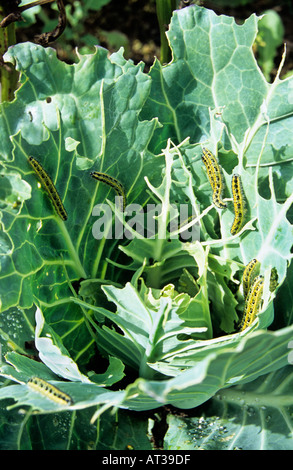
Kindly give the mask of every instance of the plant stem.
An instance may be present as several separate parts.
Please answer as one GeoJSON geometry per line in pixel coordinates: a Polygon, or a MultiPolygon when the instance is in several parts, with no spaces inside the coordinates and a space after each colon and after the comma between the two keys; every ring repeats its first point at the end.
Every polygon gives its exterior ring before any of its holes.
{"type": "Polygon", "coordinates": [[[145,354],[141,360],[139,371],[139,377],[149,380],[151,380],[154,378],[155,372],[147,363],[148,359],[147,355],[145,354]]]}
{"type": "Polygon", "coordinates": [[[161,50],[161,55],[160,60],[162,64],[170,62],[171,58],[171,52],[167,38],[166,33],[167,28],[170,22],[171,17],[173,12],[176,8],[177,4],[177,0],[156,0],[156,8],[158,21],[160,30],[161,50]]]}
{"type": "MultiPolygon", "coordinates": [[[[13,23],[4,28],[0,28],[0,72],[1,94],[1,101],[12,101],[14,98],[14,93],[17,87],[18,79],[18,72],[11,66],[5,65],[2,58],[4,54],[7,50],[9,46],[15,44],[16,40],[15,35],[15,24],[13,23]]],[[[0,22],[4,18],[5,14],[2,6],[0,6],[0,22]]]]}

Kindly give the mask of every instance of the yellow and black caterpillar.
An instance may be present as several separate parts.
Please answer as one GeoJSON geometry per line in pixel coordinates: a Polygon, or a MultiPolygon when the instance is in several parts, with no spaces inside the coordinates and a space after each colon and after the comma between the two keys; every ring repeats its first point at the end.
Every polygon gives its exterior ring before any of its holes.
{"type": "Polygon", "coordinates": [[[203,148],[202,160],[205,165],[207,172],[208,177],[213,193],[212,199],[216,207],[223,209],[228,206],[222,201],[222,195],[224,187],[224,184],[221,169],[215,156],[207,149],[203,148]]]}
{"type": "Polygon", "coordinates": [[[30,388],[35,391],[46,397],[52,401],[61,405],[68,406],[73,404],[71,397],[65,393],[61,391],[56,387],[50,384],[46,381],[40,378],[36,377],[31,377],[27,383],[30,388]]]}
{"type": "Polygon", "coordinates": [[[264,285],[264,276],[260,275],[255,277],[250,287],[249,291],[245,300],[245,304],[243,316],[240,326],[240,331],[244,330],[252,324],[256,317],[256,316],[260,309],[262,300],[262,296],[264,285]]]}
{"type": "Polygon", "coordinates": [[[95,179],[106,184],[115,190],[117,194],[121,199],[122,197],[122,202],[119,208],[122,212],[125,211],[126,205],[126,197],[123,185],[116,179],[104,173],[103,173],[95,171],[90,173],[91,176],[95,179]]]}
{"type": "Polygon", "coordinates": [[[52,202],[57,213],[63,221],[67,221],[67,213],[65,209],[61,199],[55,186],[52,180],[48,174],[41,165],[34,157],[30,156],[28,160],[30,164],[39,178],[41,184],[46,191],[52,202]]]}
{"type": "Polygon", "coordinates": [[[232,177],[232,190],[234,209],[234,220],[231,229],[231,235],[235,235],[239,232],[243,225],[244,219],[244,197],[241,183],[240,176],[235,173],[232,177]]]}

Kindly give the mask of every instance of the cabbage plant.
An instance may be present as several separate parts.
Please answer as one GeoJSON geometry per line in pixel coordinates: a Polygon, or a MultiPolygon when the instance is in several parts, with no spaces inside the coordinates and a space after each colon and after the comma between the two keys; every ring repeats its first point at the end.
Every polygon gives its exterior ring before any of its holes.
{"type": "Polygon", "coordinates": [[[13,102],[1,104],[1,306],[0,329],[2,361],[0,366],[2,415],[0,431],[2,448],[95,448],[152,448],[147,435],[147,423],[144,412],[170,405],[184,411],[204,405],[204,415],[185,419],[175,414],[167,416],[168,429],[162,446],[166,449],[292,448],[293,375],[292,256],[293,233],[291,208],[293,200],[292,154],[293,78],[280,79],[285,52],[274,83],[267,83],[251,50],[257,34],[258,17],[253,15],[240,26],[232,19],[196,5],[174,12],[167,35],[173,60],[164,66],[156,59],[149,73],[143,73],[144,64],[124,59],[122,50],[109,56],[107,50],[97,47],[93,54],[79,55],[77,64],[69,65],[58,60],[54,50],[27,42],[10,47],[3,58],[20,72],[20,85],[13,102]],[[257,258],[264,285],[257,315],[246,329],[239,328],[247,300],[244,296],[242,279],[245,266],[253,259],[257,258]],[[213,189],[201,157],[204,148],[215,154],[221,169],[224,210],[213,205],[213,189]],[[30,164],[29,157],[37,159],[50,177],[51,192],[55,187],[69,217],[62,221],[43,185],[30,164]],[[235,218],[231,180],[236,173],[242,181],[243,219],[238,233],[231,235],[231,227],[235,218]],[[125,199],[126,209],[123,213],[116,204],[115,194],[125,199]],[[91,177],[92,172],[101,172],[108,185],[91,177]],[[119,424],[115,436],[108,432],[109,422],[119,424]],[[49,384],[32,388],[32,378],[49,384]],[[189,209],[182,218],[181,207],[189,209]],[[127,428],[129,441],[123,440],[127,428]],[[64,393],[71,401],[61,400],[64,393]]]}

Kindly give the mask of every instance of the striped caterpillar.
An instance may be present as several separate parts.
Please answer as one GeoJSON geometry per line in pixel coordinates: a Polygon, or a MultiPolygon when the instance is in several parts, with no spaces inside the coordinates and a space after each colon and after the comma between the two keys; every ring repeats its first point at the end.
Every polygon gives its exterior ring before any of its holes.
{"type": "Polygon", "coordinates": [[[39,178],[42,186],[46,191],[52,202],[57,213],[63,221],[67,221],[67,213],[65,209],[61,199],[54,184],[52,180],[42,166],[34,157],[30,156],[28,160],[30,164],[39,178]]]}
{"type": "Polygon", "coordinates": [[[223,209],[228,206],[222,201],[222,194],[224,187],[222,175],[220,167],[214,155],[207,149],[203,148],[202,160],[205,165],[207,172],[208,178],[212,188],[213,192],[213,202],[217,208],[223,209]]]}
{"type": "Polygon", "coordinates": [[[243,287],[244,298],[246,298],[248,294],[249,290],[254,278],[259,270],[260,266],[260,264],[258,260],[254,258],[249,262],[245,268],[242,279],[243,287]]]}
{"type": "Polygon", "coordinates": [[[61,391],[56,387],[50,384],[44,380],[40,378],[36,377],[31,377],[27,383],[27,385],[35,391],[48,398],[52,401],[61,405],[68,406],[74,404],[70,396],[61,391]]]}
{"type": "Polygon", "coordinates": [[[261,304],[262,296],[264,285],[264,277],[260,275],[253,280],[252,286],[251,285],[245,301],[245,304],[243,316],[240,326],[240,331],[243,331],[253,323],[260,308],[261,304]]]}
{"type": "Polygon", "coordinates": [[[103,173],[95,171],[90,173],[90,174],[93,178],[106,184],[115,190],[117,194],[119,197],[119,208],[121,212],[124,212],[126,207],[126,197],[123,185],[116,179],[104,173],[103,173]],[[121,199],[122,197],[122,201],[121,203],[121,199]]]}
{"type": "Polygon", "coordinates": [[[232,176],[232,189],[234,209],[234,220],[231,229],[231,235],[235,235],[239,232],[242,227],[244,219],[244,201],[243,192],[241,184],[240,176],[236,174],[232,176]]]}

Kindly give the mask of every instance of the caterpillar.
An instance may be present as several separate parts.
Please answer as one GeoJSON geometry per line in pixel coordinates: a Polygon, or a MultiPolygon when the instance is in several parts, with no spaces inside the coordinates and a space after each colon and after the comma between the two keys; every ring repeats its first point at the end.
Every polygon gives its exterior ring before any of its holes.
{"type": "Polygon", "coordinates": [[[246,298],[253,280],[257,273],[260,267],[260,264],[258,260],[254,258],[247,265],[244,270],[243,275],[242,281],[243,287],[244,298],[246,298]]]}
{"type": "Polygon", "coordinates": [[[244,218],[244,200],[242,187],[240,177],[239,175],[234,174],[232,177],[232,189],[234,209],[234,214],[235,214],[233,223],[230,231],[232,235],[236,235],[240,230],[243,224],[244,218]]]}
{"type": "Polygon", "coordinates": [[[28,160],[30,164],[39,178],[42,185],[46,191],[52,202],[57,213],[63,221],[67,221],[67,213],[65,209],[61,199],[54,184],[52,180],[42,166],[34,157],[30,156],[28,160]]]}
{"type": "Polygon", "coordinates": [[[264,284],[264,277],[259,274],[254,280],[249,290],[248,294],[246,298],[243,316],[240,326],[240,331],[242,331],[252,324],[260,308],[261,303],[264,284]]]}
{"type": "Polygon", "coordinates": [[[68,406],[74,404],[70,396],[61,391],[56,387],[50,384],[44,380],[40,378],[36,377],[31,377],[27,383],[27,385],[35,391],[45,396],[56,403],[61,405],[68,406]]]}
{"type": "Polygon", "coordinates": [[[274,266],[271,270],[270,280],[269,287],[270,292],[274,292],[278,286],[278,273],[276,268],[274,266]]]}
{"type": "Polygon", "coordinates": [[[223,209],[228,206],[222,201],[222,194],[224,187],[222,175],[220,167],[214,155],[207,149],[203,148],[202,160],[205,165],[207,172],[208,178],[212,188],[213,192],[213,202],[217,208],[223,209]]]}
{"type": "Polygon", "coordinates": [[[113,188],[116,192],[119,197],[122,198],[122,203],[120,203],[121,199],[119,199],[119,209],[123,212],[125,211],[126,203],[126,197],[123,185],[116,179],[104,173],[103,173],[95,171],[90,173],[90,174],[93,178],[106,184],[113,188]]]}

